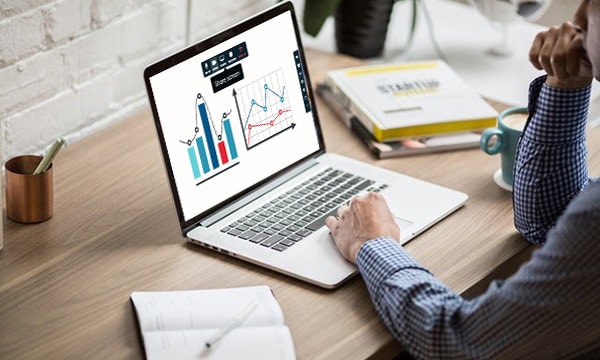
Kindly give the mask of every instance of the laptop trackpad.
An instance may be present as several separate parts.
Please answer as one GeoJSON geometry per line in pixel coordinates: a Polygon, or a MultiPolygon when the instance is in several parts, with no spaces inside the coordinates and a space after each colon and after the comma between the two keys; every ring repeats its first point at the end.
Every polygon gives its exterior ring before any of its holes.
{"type": "Polygon", "coordinates": [[[414,224],[414,223],[406,219],[400,217],[396,215],[394,215],[395,217],[395,221],[398,225],[401,231],[407,229],[414,224]]]}
{"type": "Polygon", "coordinates": [[[420,222],[418,220],[419,208],[423,206],[422,202],[415,198],[411,191],[404,191],[404,189],[396,186],[391,186],[385,190],[383,194],[386,198],[387,203],[394,217],[396,223],[400,229],[400,244],[403,244],[413,238],[415,233],[418,232],[415,225],[420,222]]]}

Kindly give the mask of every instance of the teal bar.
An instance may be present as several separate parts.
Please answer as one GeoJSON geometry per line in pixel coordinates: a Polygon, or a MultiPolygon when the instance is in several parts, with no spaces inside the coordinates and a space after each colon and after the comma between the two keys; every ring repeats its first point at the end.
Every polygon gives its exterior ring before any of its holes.
{"type": "Polygon", "coordinates": [[[209,172],[210,168],[206,151],[202,137],[198,137],[196,140],[198,151],[200,158],[202,166],[202,169],[205,174],[209,172]]]}
{"type": "Polygon", "coordinates": [[[228,145],[229,147],[231,158],[232,160],[236,158],[238,156],[232,131],[229,118],[223,122],[228,145]]]}
{"type": "Polygon", "coordinates": [[[188,148],[188,153],[190,161],[194,176],[195,179],[199,178],[201,174],[200,175],[200,170],[198,166],[198,163],[195,154],[195,150],[192,146],[188,148]]]}

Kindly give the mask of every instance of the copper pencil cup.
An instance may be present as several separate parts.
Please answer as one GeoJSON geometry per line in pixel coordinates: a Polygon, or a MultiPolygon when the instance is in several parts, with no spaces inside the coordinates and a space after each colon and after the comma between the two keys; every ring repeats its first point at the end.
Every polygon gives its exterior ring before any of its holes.
{"type": "Polygon", "coordinates": [[[36,223],[44,221],[53,216],[53,180],[52,163],[45,172],[37,175],[32,174],[42,159],[42,156],[28,155],[13,158],[7,161],[5,165],[6,173],[6,199],[7,215],[11,220],[22,223],[36,223]]]}

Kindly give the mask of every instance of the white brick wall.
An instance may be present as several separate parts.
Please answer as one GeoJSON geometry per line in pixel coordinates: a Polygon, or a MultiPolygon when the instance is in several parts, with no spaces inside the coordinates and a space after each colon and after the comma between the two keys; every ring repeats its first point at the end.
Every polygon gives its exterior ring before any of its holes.
{"type": "Polygon", "coordinates": [[[142,71],[145,65],[184,46],[187,32],[187,9],[190,5],[190,40],[196,40],[273,4],[275,0],[39,0],[0,0],[0,141],[2,145],[2,160],[18,154],[43,152],[56,136],[65,136],[70,143],[110,122],[124,117],[147,106],[142,71]]]}

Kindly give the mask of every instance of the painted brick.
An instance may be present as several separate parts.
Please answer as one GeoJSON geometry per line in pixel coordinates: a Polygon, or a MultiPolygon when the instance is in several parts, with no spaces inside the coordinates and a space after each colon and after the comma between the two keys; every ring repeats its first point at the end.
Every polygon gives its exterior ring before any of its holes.
{"type": "Polygon", "coordinates": [[[66,90],[45,101],[41,102],[26,110],[10,116],[6,119],[7,137],[7,156],[13,156],[20,153],[38,152],[43,149],[56,137],[63,136],[90,125],[107,114],[108,110],[107,104],[110,97],[110,78],[106,76],[99,78],[77,87],[66,90]]]}
{"type": "Polygon", "coordinates": [[[43,148],[49,143],[49,140],[61,135],[72,127],[69,123],[69,117],[81,113],[79,105],[79,98],[74,90],[70,90],[61,93],[50,99],[39,103],[35,106],[23,111],[10,116],[5,119],[6,135],[6,149],[4,154],[7,158],[13,156],[23,153],[41,153],[43,148]]]}
{"type": "Polygon", "coordinates": [[[145,58],[137,59],[126,64],[117,71],[112,74],[112,97],[110,100],[111,104],[117,104],[125,100],[137,99],[146,95],[143,77],[143,69],[154,60],[155,56],[154,54],[148,54],[145,58]]]}
{"type": "Polygon", "coordinates": [[[23,13],[37,8],[47,3],[47,0],[0,0],[0,21],[6,18],[18,15],[23,13]]]}
{"type": "Polygon", "coordinates": [[[128,1],[126,0],[93,0],[91,9],[93,22],[100,26],[101,26],[118,17],[122,14],[127,7],[128,1]]]}
{"type": "Polygon", "coordinates": [[[113,67],[118,65],[120,53],[120,49],[119,45],[120,41],[121,29],[120,24],[116,23],[97,30],[73,40],[65,45],[65,54],[64,58],[66,71],[69,85],[87,81],[108,71],[113,67]]]}
{"type": "Polygon", "coordinates": [[[39,101],[53,96],[64,89],[67,85],[64,69],[63,56],[63,51],[60,47],[47,52],[40,53],[1,69],[0,70],[0,104],[2,104],[2,111],[6,114],[11,114],[36,105],[39,101]]]}
{"type": "MultiPolygon", "coordinates": [[[[80,112],[77,117],[81,120],[82,124],[89,124],[99,120],[106,115],[109,111],[107,104],[110,104],[110,100],[112,97],[112,77],[108,74],[105,76],[98,77],[87,83],[74,87],[74,91],[78,96],[80,100],[80,112]]],[[[76,119],[72,119],[72,125],[78,125],[71,128],[75,129],[81,126],[76,119]]]]}
{"type": "Polygon", "coordinates": [[[49,34],[52,40],[56,42],[66,39],[71,39],[80,34],[90,29],[92,20],[91,15],[91,4],[92,0],[80,0],[76,1],[70,0],[64,0],[56,3],[49,11],[49,17],[47,26],[49,34]]]}
{"type": "Polygon", "coordinates": [[[41,10],[35,10],[0,22],[0,59],[0,68],[21,58],[26,55],[42,49],[45,38],[44,17],[41,10]]]}
{"type": "Polygon", "coordinates": [[[121,20],[120,39],[120,56],[123,61],[127,61],[135,58],[142,57],[149,51],[156,50],[157,44],[158,18],[160,14],[156,7],[146,6],[141,9],[129,15],[121,20]]]}
{"type": "Polygon", "coordinates": [[[186,7],[186,0],[175,1],[161,2],[157,4],[158,11],[160,15],[158,18],[157,29],[160,40],[159,45],[158,43],[160,49],[168,48],[174,45],[183,46],[186,33],[185,25],[187,16],[186,7]]]}

